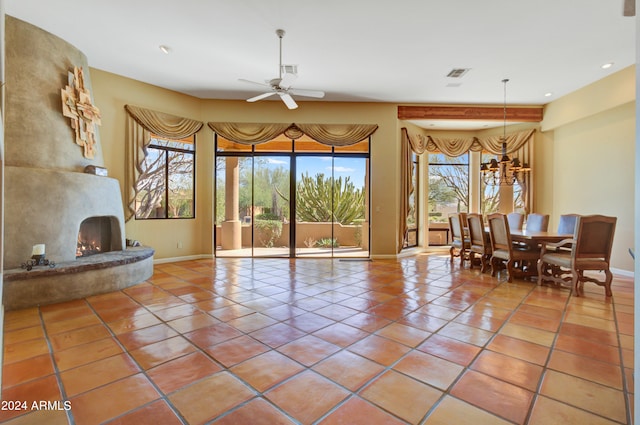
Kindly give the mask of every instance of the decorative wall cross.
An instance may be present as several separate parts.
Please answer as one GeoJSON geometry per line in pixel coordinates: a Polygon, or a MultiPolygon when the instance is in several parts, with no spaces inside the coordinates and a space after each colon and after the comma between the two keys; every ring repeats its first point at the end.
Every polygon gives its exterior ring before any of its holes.
{"type": "Polygon", "coordinates": [[[95,137],[96,125],[101,125],[100,113],[98,108],[92,105],[90,93],[84,86],[84,76],[82,67],[74,67],[73,72],[69,71],[68,76],[68,84],[62,91],[61,89],[63,116],[71,118],[71,126],[75,132],[75,142],[84,148],[84,155],[86,158],[93,159],[95,154],[95,137]]]}

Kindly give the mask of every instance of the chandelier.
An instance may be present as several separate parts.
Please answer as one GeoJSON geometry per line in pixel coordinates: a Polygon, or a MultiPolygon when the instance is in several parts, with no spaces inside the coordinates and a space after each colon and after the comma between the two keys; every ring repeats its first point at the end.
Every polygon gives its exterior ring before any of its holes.
{"type": "Polygon", "coordinates": [[[524,176],[524,173],[530,172],[530,168],[527,163],[522,164],[518,158],[511,159],[507,154],[506,136],[507,116],[506,93],[506,86],[509,79],[503,79],[504,89],[503,118],[504,120],[501,153],[500,159],[494,158],[486,163],[482,163],[480,169],[483,181],[488,185],[512,185],[524,176]]]}

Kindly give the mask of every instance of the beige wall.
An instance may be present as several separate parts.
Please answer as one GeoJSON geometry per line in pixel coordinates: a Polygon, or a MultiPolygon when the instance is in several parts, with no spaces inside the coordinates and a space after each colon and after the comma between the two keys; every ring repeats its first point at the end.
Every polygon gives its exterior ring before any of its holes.
{"type": "MultiPolygon", "coordinates": [[[[375,103],[356,103],[298,102],[301,106],[296,110],[288,110],[281,102],[267,101],[251,104],[243,101],[203,100],[180,94],[95,69],[91,69],[95,103],[101,109],[103,125],[100,129],[105,160],[110,175],[124,182],[125,103],[203,121],[284,122],[329,123],[372,123],[380,126],[371,139],[371,173],[372,237],[371,252],[374,257],[395,256],[396,250],[398,179],[399,131],[395,105],[375,103]]],[[[156,259],[161,259],[212,254],[213,234],[213,166],[214,150],[212,129],[206,126],[197,134],[196,170],[196,220],[130,220],[126,225],[126,238],[137,240],[156,249],[156,259]]]]}
{"type": "Polygon", "coordinates": [[[634,246],[635,225],[634,221],[635,143],[636,114],[635,109],[635,67],[630,67],[568,95],[548,105],[545,110],[545,118],[542,124],[545,137],[538,149],[538,162],[541,166],[541,183],[538,187],[538,201],[551,215],[550,228],[557,226],[557,217],[561,214],[568,213],[613,215],[618,218],[612,256],[612,267],[621,270],[634,271],[634,264],[628,252],[629,248],[634,246]]]}
{"type": "MultiPolygon", "coordinates": [[[[551,229],[557,225],[557,215],[567,212],[612,214],[619,218],[612,265],[618,269],[633,270],[633,264],[626,250],[633,245],[633,203],[635,115],[635,68],[631,67],[551,103],[545,108],[545,118],[536,134],[534,147],[535,177],[534,211],[551,215],[551,229]]],[[[395,257],[398,222],[399,154],[400,128],[407,124],[396,119],[396,104],[359,103],[300,102],[300,109],[289,111],[279,102],[268,101],[251,104],[241,101],[203,100],[180,94],[91,68],[95,101],[102,111],[103,123],[101,128],[102,148],[110,175],[124,182],[125,103],[205,121],[360,123],[374,123],[380,126],[372,138],[371,155],[372,257],[395,257]]],[[[161,259],[212,254],[212,217],[213,195],[213,133],[206,125],[197,135],[197,167],[196,220],[175,220],[129,221],[126,226],[127,238],[139,240],[157,250],[156,258],[161,259]]]]}
{"type": "MultiPolygon", "coordinates": [[[[100,130],[104,161],[110,176],[119,179],[122,193],[126,193],[123,186],[124,179],[125,131],[125,104],[130,104],[190,118],[201,119],[200,101],[192,97],[165,90],[133,80],[96,70],[91,68],[94,101],[101,111],[102,123],[100,130]]],[[[144,244],[153,247],[156,251],[155,259],[197,255],[209,252],[203,249],[201,234],[206,227],[206,203],[210,204],[211,196],[206,196],[200,187],[197,187],[196,220],[157,220],[137,221],[133,219],[126,223],[125,228],[126,238],[138,240],[144,244]],[[183,248],[177,248],[178,241],[182,243],[183,248]]],[[[198,146],[203,152],[197,152],[197,183],[207,180],[207,175],[202,172],[207,166],[207,141],[203,140],[198,146]]]]}

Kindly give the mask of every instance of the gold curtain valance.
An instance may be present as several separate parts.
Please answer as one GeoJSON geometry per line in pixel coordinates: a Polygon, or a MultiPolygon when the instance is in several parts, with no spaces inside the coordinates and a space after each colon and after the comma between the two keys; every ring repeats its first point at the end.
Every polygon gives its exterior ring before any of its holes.
{"type": "Polygon", "coordinates": [[[209,122],[208,126],[215,132],[221,136],[236,143],[253,145],[267,142],[281,134],[291,139],[298,139],[304,134],[320,143],[333,146],[345,146],[354,144],[367,138],[377,130],[378,126],[374,124],[307,124],[259,123],[219,122],[209,122]]]}
{"type": "Polygon", "coordinates": [[[250,123],[228,122],[209,122],[208,125],[214,132],[228,140],[241,144],[250,145],[264,143],[285,132],[293,124],[271,123],[250,123]]]}
{"type": "Polygon", "coordinates": [[[189,137],[199,131],[203,126],[203,122],[168,114],[130,105],[125,105],[125,109],[129,115],[133,119],[146,130],[159,136],[174,139],[181,139],[189,137]]]}
{"type": "MultiPolygon", "coordinates": [[[[519,150],[521,148],[532,138],[536,130],[534,129],[524,131],[507,135],[506,136],[507,153],[512,153],[519,150]]],[[[493,154],[502,154],[502,136],[492,136],[479,139],[480,143],[485,150],[493,154]]]]}
{"type": "MultiPolygon", "coordinates": [[[[502,151],[502,136],[489,136],[481,138],[476,137],[462,138],[451,138],[453,139],[433,137],[429,135],[411,135],[407,133],[408,140],[412,150],[417,154],[421,154],[425,151],[436,152],[440,152],[448,156],[455,157],[459,156],[469,151],[480,151],[485,150],[490,153],[499,155],[502,151]]],[[[506,135],[507,154],[517,151],[529,141],[535,132],[535,129],[528,130],[506,135]]],[[[403,131],[407,131],[405,127],[403,131]]]]}
{"type": "Polygon", "coordinates": [[[333,146],[348,146],[359,142],[367,138],[377,130],[378,126],[374,124],[296,124],[305,134],[320,143],[333,146]]]}

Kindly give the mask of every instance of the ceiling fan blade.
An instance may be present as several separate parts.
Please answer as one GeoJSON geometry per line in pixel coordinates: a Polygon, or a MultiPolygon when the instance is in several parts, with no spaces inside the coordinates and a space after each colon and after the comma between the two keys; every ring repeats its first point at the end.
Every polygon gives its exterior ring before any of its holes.
{"type": "Polygon", "coordinates": [[[279,84],[280,88],[285,89],[285,90],[290,88],[296,80],[298,75],[289,73],[284,73],[286,74],[283,74],[282,78],[279,84]]]}
{"type": "Polygon", "coordinates": [[[626,16],[635,16],[635,0],[624,0],[623,15],[626,16]]]}
{"type": "Polygon", "coordinates": [[[278,92],[278,94],[285,104],[289,109],[295,109],[299,106],[297,104],[291,96],[287,93],[282,92],[278,92]]]}
{"type": "Polygon", "coordinates": [[[296,89],[291,89],[289,92],[292,94],[300,96],[319,98],[323,98],[325,94],[323,91],[318,90],[296,89]]]}
{"type": "Polygon", "coordinates": [[[239,81],[255,85],[258,85],[264,87],[272,87],[268,84],[262,83],[249,80],[245,79],[238,79],[238,81],[239,81]]]}
{"type": "Polygon", "coordinates": [[[248,99],[247,98],[247,102],[255,102],[266,98],[271,96],[275,94],[275,92],[267,92],[248,99]]]}

